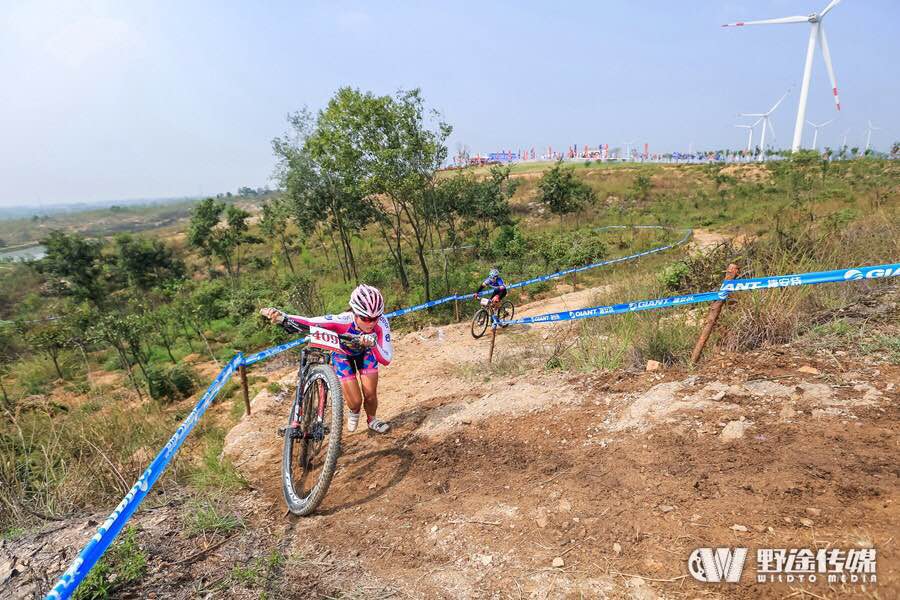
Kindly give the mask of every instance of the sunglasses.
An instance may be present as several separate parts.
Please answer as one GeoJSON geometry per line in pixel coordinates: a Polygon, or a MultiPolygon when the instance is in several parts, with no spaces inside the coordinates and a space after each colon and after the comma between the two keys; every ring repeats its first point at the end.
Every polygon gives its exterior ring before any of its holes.
{"type": "Polygon", "coordinates": [[[357,318],[366,323],[373,323],[378,321],[379,317],[371,317],[359,315],[356,315],[357,318]]]}

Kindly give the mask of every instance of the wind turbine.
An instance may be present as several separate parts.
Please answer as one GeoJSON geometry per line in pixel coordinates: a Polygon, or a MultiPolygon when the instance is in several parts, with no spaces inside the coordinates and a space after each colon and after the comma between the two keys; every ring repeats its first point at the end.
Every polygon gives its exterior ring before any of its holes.
{"type": "Polygon", "coordinates": [[[818,130],[828,125],[834,121],[834,119],[830,120],[818,125],[810,121],[807,121],[808,124],[814,128],[814,137],[812,147],[813,151],[817,149],[817,140],[818,130]]]}
{"type": "Polygon", "coordinates": [[[847,137],[850,131],[849,127],[844,133],[843,137],[842,148],[846,148],[847,144],[847,137]]]}
{"type": "Polygon", "coordinates": [[[830,78],[836,109],[840,111],[840,105],[837,86],[824,28],[822,22],[824,18],[841,0],[832,0],[822,11],[805,16],[795,16],[753,21],[739,22],[723,25],[723,27],[738,27],[748,25],[788,24],[809,22],[811,26],[805,62],[793,140],[791,149],[795,152],[800,149],[812,66],[813,57],[817,43],[821,45],[824,62],[830,78]]]}
{"type": "Polygon", "coordinates": [[[789,89],[772,107],[770,110],[764,113],[742,113],[737,116],[744,117],[759,117],[763,124],[762,129],[760,146],[762,150],[759,160],[763,162],[765,155],[765,142],[767,129],[772,132],[773,138],[775,137],[775,133],[770,121],[770,116],[777,108],[790,92],[789,89]]]}
{"type": "Polygon", "coordinates": [[[869,120],[867,130],[867,140],[865,148],[865,151],[868,151],[870,148],[871,135],[872,131],[877,131],[881,129],[873,126],[871,120],[869,120]]]}
{"type": "Polygon", "coordinates": [[[748,129],[748,139],[747,152],[749,153],[752,149],[752,145],[753,129],[759,124],[762,119],[758,119],[756,122],[751,125],[736,125],[733,127],[740,128],[744,128],[748,129]]]}
{"type": "Polygon", "coordinates": [[[630,154],[631,145],[636,143],[636,139],[635,141],[625,142],[624,143],[626,147],[626,155],[625,160],[631,160],[631,152],[630,154]]]}

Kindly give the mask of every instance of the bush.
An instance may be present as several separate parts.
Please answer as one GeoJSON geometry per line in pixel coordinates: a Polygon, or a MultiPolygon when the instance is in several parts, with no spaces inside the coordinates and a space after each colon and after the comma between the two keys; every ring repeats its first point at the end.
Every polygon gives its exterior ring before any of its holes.
{"type": "MultiPolygon", "coordinates": [[[[51,358],[44,356],[34,356],[22,360],[14,364],[12,370],[21,388],[28,394],[40,394],[46,392],[53,383],[59,378],[51,358]]],[[[65,379],[70,379],[74,374],[76,363],[72,356],[63,352],[58,358],[60,369],[65,379]]]]}
{"type": "Polygon", "coordinates": [[[148,386],[152,399],[172,402],[190,396],[197,388],[197,377],[191,368],[183,364],[169,366],[151,365],[147,368],[148,386]]]}

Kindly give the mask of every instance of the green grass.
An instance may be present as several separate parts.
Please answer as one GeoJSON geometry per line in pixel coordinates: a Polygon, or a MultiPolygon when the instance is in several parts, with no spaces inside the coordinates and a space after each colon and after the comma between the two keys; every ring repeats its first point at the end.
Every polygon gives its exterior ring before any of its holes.
{"type": "Polygon", "coordinates": [[[232,492],[247,488],[247,482],[229,460],[222,455],[225,432],[218,428],[205,429],[202,437],[204,446],[200,462],[191,468],[188,479],[193,486],[201,490],[213,490],[219,492],[232,492]]]}
{"type": "Polygon", "coordinates": [[[244,523],[240,516],[234,514],[211,500],[202,500],[186,504],[184,520],[187,534],[191,536],[203,534],[227,534],[237,529],[244,527],[244,523]]]}
{"type": "Polygon", "coordinates": [[[138,583],[147,573],[147,554],[142,550],[137,542],[136,530],[132,527],[127,527],[122,534],[117,542],[109,549],[76,590],[73,597],[77,600],[101,600],[116,596],[133,585],[138,583]]]}

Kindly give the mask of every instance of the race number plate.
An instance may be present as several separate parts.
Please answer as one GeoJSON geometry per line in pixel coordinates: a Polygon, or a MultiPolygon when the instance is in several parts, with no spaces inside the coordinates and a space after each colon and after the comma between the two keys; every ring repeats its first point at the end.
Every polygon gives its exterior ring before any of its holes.
{"type": "Polygon", "coordinates": [[[481,306],[487,306],[490,302],[491,301],[487,298],[481,298],[480,301],[481,306]]]}
{"type": "Polygon", "coordinates": [[[310,329],[309,342],[309,346],[340,353],[344,353],[340,346],[340,340],[337,334],[328,330],[313,326],[310,329]]]}

